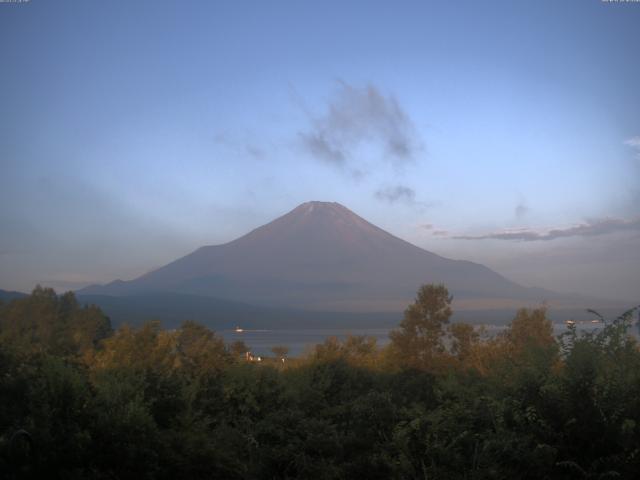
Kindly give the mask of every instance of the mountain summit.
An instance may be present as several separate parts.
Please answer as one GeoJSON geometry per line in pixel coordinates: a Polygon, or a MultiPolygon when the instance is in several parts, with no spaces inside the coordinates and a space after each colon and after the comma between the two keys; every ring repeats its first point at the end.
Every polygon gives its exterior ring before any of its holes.
{"type": "Polygon", "coordinates": [[[495,305],[506,300],[543,300],[544,291],[521,287],[482,265],[472,262],[447,259],[406,242],[377,227],[338,203],[312,201],[300,205],[288,213],[227,244],[203,247],[171,263],[131,281],[117,281],[104,286],[92,286],[82,290],[80,294],[129,295],[144,293],[185,293],[265,305],[291,307],[316,310],[355,311],[396,311],[410,302],[419,286],[424,283],[441,282],[447,286],[456,299],[495,305]]]}

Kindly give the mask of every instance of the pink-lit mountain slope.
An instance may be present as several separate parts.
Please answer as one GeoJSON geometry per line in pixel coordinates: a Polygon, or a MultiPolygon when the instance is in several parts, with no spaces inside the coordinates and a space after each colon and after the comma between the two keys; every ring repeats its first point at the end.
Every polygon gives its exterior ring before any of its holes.
{"type": "Polygon", "coordinates": [[[373,225],[338,203],[309,202],[239,238],[223,245],[205,246],[171,263],[131,281],[118,281],[102,286],[92,286],[82,290],[80,294],[127,295],[155,292],[185,293],[260,304],[319,310],[352,311],[396,311],[408,305],[421,283],[443,282],[459,302],[474,307],[496,308],[511,302],[536,302],[552,299],[555,294],[539,289],[524,288],[482,265],[472,262],[447,259],[406,242],[373,225]]]}

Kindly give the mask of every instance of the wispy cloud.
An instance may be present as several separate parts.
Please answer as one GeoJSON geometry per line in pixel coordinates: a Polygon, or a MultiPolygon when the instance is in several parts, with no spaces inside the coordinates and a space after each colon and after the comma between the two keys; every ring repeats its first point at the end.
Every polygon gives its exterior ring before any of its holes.
{"type": "Polygon", "coordinates": [[[445,237],[449,236],[450,232],[447,230],[442,229],[438,228],[433,224],[420,224],[415,227],[421,230],[424,230],[428,232],[433,236],[440,237],[445,237]]]}
{"type": "Polygon", "coordinates": [[[465,240],[479,240],[490,239],[524,241],[547,241],[560,238],[581,236],[586,237],[604,235],[624,231],[640,231],[640,217],[627,220],[626,219],[608,218],[594,220],[584,223],[564,228],[557,228],[544,231],[539,231],[527,228],[517,229],[512,229],[475,236],[469,235],[453,236],[452,239],[465,240]]]}
{"type": "Polygon", "coordinates": [[[346,160],[346,154],[340,146],[334,146],[334,143],[324,133],[318,132],[302,133],[301,136],[305,146],[312,155],[325,161],[339,165],[345,164],[346,160]]]}
{"type": "MultiPolygon", "coordinates": [[[[374,196],[377,200],[392,204],[402,204],[407,205],[423,213],[427,209],[436,205],[437,203],[421,201],[416,198],[417,196],[415,190],[405,185],[398,184],[398,185],[383,187],[374,192],[374,196]]],[[[428,229],[433,228],[433,225],[422,225],[421,228],[428,229]]]]}
{"type": "Polygon", "coordinates": [[[640,160],[640,136],[637,136],[630,138],[623,143],[635,150],[635,155],[638,160],[640,160]]]}
{"type": "Polygon", "coordinates": [[[636,136],[624,141],[625,145],[627,145],[633,148],[640,150],[640,136],[636,136]]]}
{"type": "Polygon", "coordinates": [[[395,185],[397,186],[382,188],[376,191],[374,195],[377,199],[391,203],[403,202],[406,203],[415,203],[416,194],[414,190],[406,186],[400,185],[395,185]]]}
{"type": "Polygon", "coordinates": [[[360,88],[341,81],[329,101],[325,112],[318,116],[311,115],[311,124],[309,129],[299,132],[299,138],[303,146],[314,158],[343,168],[353,161],[357,150],[361,147],[371,148],[379,152],[380,158],[398,167],[414,159],[416,154],[421,148],[421,142],[409,117],[393,95],[383,95],[375,86],[370,85],[360,88]]]}

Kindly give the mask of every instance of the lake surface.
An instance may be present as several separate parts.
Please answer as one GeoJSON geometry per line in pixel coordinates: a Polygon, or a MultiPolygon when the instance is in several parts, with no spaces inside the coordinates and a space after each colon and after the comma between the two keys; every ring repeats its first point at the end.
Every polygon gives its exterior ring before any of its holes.
{"type": "MultiPolygon", "coordinates": [[[[272,356],[271,348],[277,345],[283,345],[289,347],[289,356],[299,356],[317,344],[322,343],[329,337],[334,336],[342,340],[349,335],[361,335],[373,337],[377,340],[378,346],[386,345],[389,341],[390,328],[382,328],[360,329],[349,329],[249,329],[239,333],[234,330],[222,330],[217,332],[229,343],[240,340],[246,343],[254,354],[264,356],[272,356]]],[[[576,324],[578,331],[588,331],[603,327],[601,323],[594,324],[586,322],[576,324]]],[[[504,329],[505,325],[484,325],[488,336],[495,335],[504,329]]],[[[567,327],[565,323],[554,323],[554,332],[556,336],[566,331],[567,327]]],[[[630,331],[636,336],[637,329],[634,325],[630,331]]]]}
{"type": "Polygon", "coordinates": [[[289,356],[296,356],[300,355],[317,344],[322,343],[329,337],[334,336],[342,340],[349,335],[363,335],[376,338],[378,345],[383,345],[389,342],[388,335],[390,328],[373,328],[371,329],[300,329],[246,330],[240,333],[233,330],[225,330],[217,332],[229,343],[239,340],[244,341],[251,349],[253,354],[272,357],[271,348],[277,345],[283,345],[289,347],[289,356]]]}

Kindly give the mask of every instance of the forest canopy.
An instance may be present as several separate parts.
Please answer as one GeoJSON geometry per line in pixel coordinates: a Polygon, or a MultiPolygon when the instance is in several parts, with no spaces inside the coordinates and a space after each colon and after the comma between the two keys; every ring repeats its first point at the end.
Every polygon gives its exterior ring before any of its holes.
{"type": "Polygon", "coordinates": [[[187,320],[176,330],[164,330],[158,322],[113,329],[108,318],[98,307],[79,304],[71,291],[59,296],[51,289],[36,287],[30,296],[0,304],[0,477],[7,478],[167,479],[172,478],[278,479],[549,478],[634,478],[640,468],[640,349],[631,332],[634,310],[589,332],[580,332],[573,326],[557,338],[544,308],[519,310],[508,327],[496,336],[488,336],[471,325],[451,322],[451,296],[444,285],[423,285],[386,346],[378,346],[374,338],[354,336],[341,340],[331,337],[300,357],[289,356],[287,345],[273,345],[273,357],[252,362],[243,343],[228,344],[207,327],[187,320]]]}

